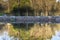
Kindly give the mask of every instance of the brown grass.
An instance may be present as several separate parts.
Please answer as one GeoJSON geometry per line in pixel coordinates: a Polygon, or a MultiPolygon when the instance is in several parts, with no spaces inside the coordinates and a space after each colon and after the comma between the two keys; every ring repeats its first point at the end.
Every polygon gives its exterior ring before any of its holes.
{"type": "Polygon", "coordinates": [[[21,30],[20,29],[20,33],[19,31],[14,29],[12,25],[9,29],[10,36],[11,35],[13,35],[19,37],[17,36],[22,37],[24,39],[22,40],[27,40],[28,39],[29,40],[29,36],[30,38],[30,40],[36,40],[35,39],[36,38],[40,40],[43,40],[50,39],[55,32],[56,30],[60,30],[60,24],[48,24],[50,25],[46,24],[41,26],[39,24],[35,24],[34,27],[32,27],[29,31],[21,30]],[[18,32],[20,34],[17,35],[18,32]],[[27,39],[25,39],[26,37],[27,39]],[[33,39],[31,38],[35,38],[33,39]],[[19,36],[19,35],[20,35],[21,36],[19,36]]]}
{"type": "Polygon", "coordinates": [[[56,30],[60,30],[60,24],[54,24],[57,26],[53,27],[55,26],[50,27],[52,26],[46,24],[46,25],[41,27],[37,25],[36,25],[32,28],[30,30],[30,35],[35,37],[36,38],[40,37],[45,39],[50,38],[51,38],[55,31],[56,30]]]}

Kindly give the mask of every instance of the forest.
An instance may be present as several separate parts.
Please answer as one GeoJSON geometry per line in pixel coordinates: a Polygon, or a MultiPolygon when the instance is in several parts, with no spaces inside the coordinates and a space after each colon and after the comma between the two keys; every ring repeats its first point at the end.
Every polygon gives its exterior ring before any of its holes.
{"type": "Polygon", "coordinates": [[[23,16],[28,16],[26,15],[31,16],[59,16],[60,15],[59,10],[60,12],[60,3],[58,2],[55,1],[57,0],[11,0],[3,1],[5,0],[0,0],[0,13],[13,14],[11,15],[20,16],[18,15],[23,16]]]}

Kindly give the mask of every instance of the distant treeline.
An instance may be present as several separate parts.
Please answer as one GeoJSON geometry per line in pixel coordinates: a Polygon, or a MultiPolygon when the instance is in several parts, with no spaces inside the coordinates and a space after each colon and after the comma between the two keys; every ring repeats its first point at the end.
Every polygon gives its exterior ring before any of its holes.
{"type": "Polygon", "coordinates": [[[9,13],[16,16],[20,15],[21,16],[29,16],[27,15],[32,16],[49,16],[47,15],[52,16],[58,15],[59,17],[60,13],[59,10],[60,12],[60,3],[58,2],[55,1],[57,0],[10,0],[6,1],[0,0],[0,12],[7,13],[9,13]]]}

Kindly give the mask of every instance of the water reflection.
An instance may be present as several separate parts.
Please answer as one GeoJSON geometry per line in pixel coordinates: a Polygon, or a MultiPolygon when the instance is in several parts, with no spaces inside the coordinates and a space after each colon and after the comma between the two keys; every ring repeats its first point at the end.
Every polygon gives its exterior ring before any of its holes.
{"type": "Polygon", "coordinates": [[[0,34],[0,40],[20,40],[17,38],[12,37],[14,36],[11,37],[9,36],[7,31],[4,31],[4,32],[0,34]]]}
{"type": "Polygon", "coordinates": [[[60,31],[55,31],[55,35],[53,35],[51,40],[60,40],[60,31]]]}

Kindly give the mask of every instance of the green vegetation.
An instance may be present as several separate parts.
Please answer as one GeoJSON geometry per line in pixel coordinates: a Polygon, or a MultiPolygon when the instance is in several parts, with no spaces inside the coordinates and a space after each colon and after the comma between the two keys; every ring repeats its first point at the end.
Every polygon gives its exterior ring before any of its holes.
{"type": "Polygon", "coordinates": [[[0,16],[4,15],[2,14],[4,13],[0,13],[0,16]]]}

